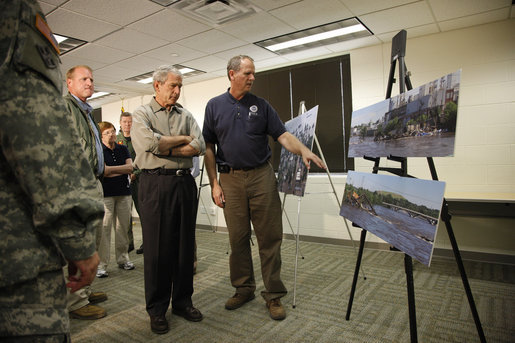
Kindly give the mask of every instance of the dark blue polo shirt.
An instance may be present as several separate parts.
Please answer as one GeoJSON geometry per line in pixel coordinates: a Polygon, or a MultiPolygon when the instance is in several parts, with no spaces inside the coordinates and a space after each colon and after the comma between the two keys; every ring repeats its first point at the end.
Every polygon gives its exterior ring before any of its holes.
{"type": "Polygon", "coordinates": [[[266,162],[271,157],[271,150],[268,144],[268,134],[275,140],[287,130],[277,113],[267,101],[248,92],[239,102],[227,90],[227,92],[210,100],[206,106],[203,128],[203,135],[206,143],[211,143],[217,145],[216,162],[220,164],[227,164],[234,168],[249,168],[256,167],[266,162]]]}
{"type": "MultiPolygon", "coordinates": [[[[128,195],[131,195],[130,186],[129,181],[128,174],[112,177],[106,177],[102,178],[102,184],[104,193],[104,197],[128,195]]],[[[126,146],[115,143],[114,151],[112,150],[103,144],[102,143],[103,149],[104,161],[107,166],[111,166],[124,165],[126,160],[131,157],[129,152],[126,146]]]]}

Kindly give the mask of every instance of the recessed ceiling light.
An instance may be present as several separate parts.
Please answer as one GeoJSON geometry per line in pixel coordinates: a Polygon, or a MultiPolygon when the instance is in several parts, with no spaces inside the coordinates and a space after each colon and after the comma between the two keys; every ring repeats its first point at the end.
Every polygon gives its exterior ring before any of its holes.
{"type": "MultiPolygon", "coordinates": [[[[193,76],[201,74],[206,72],[203,71],[188,67],[177,64],[173,66],[178,69],[182,74],[184,78],[193,76]]],[[[126,79],[126,81],[134,81],[145,84],[148,84],[153,82],[153,72],[154,71],[150,72],[139,75],[126,79]]]]}
{"type": "Polygon", "coordinates": [[[90,100],[101,97],[111,94],[107,92],[95,92],[91,97],[90,96],[88,100],[90,100]]]}
{"type": "Polygon", "coordinates": [[[373,35],[357,18],[350,18],[345,20],[335,22],[303,30],[261,41],[254,43],[259,46],[281,55],[331,44],[373,35]]]}
{"type": "Polygon", "coordinates": [[[62,55],[66,53],[87,43],[87,41],[82,40],[65,36],[57,34],[54,34],[54,36],[57,42],[58,42],[58,46],[60,51],[60,55],[62,55]]]}

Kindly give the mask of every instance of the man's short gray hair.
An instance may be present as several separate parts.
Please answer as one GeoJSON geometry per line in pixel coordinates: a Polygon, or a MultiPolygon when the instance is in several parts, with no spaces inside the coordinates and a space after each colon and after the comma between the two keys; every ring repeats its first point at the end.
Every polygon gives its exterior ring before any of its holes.
{"type": "Polygon", "coordinates": [[[182,79],[183,77],[182,73],[175,67],[170,65],[161,65],[154,71],[153,76],[153,82],[157,81],[162,84],[163,83],[167,80],[169,72],[170,73],[171,73],[178,76],[182,79]]]}
{"type": "Polygon", "coordinates": [[[230,70],[234,70],[236,72],[240,70],[240,68],[242,60],[247,59],[251,61],[251,62],[255,62],[254,61],[250,56],[244,55],[239,55],[232,57],[229,61],[227,65],[227,75],[230,81],[230,77],[229,72],[230,70]]]}

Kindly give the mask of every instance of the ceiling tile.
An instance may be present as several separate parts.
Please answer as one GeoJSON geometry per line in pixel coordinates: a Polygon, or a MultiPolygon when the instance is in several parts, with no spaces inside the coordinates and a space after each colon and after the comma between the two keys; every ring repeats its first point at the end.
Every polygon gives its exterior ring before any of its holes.
{"type": "Polygon", "coordinates": [[[190,84],[198,82],[205,81],[216,78],[220,77],[222,75],[218,75],[211,73],[204,73],[202,74],[201,74],[185,78],[183,81],[184,84],[190,84]]]}
{"type": "Polygon", "coordinates": [[[285,58],[280,56],[258,61],[255,61],[255,67],[257,72],[258,72],[269,69],[270,67],[274,67],[279,66],[290,63],[290,61],[285,58]]]}
{"type": "Polygon", "coordinates": [[[110,65],[105,67],[99,68],[98,70],[94,70],[94,76],[96,79],[95,73],[99,73],[103,76],[99,80],[103,81],[107,81],[112,83],[124,80],[133,76],[134,76],[134,70],[119,67],[115,65],[110,65]]]}
{"type": "Polygon", "coordinates": [[[50,13],[47,17],[48,23],[54,33],[91,42],[120,28],[119,26],[103,21],[67,10],[58,7],[54,12],[50,13]]]}
{"type": "Polygon", "coordinates": [[[432,23],[434,22],[434,20],[430,10],[425,1],[405,5],[392,9],[391,9],[364,15],[360,17],[361,21],[375,34],[378,34],[400,30],[432,23]]]}
{"type": "Polygon", "coordinates": [[[56,6],[45,2],[39,1],[38,2],[39,4],[43,13],[45,14],[45,16],[50,12],[56,8],[56,6]]]}
{"type": "Polygon", "coordinates": [[[211,27],[184,16],[175,12],[170,9],[166,9],[157,13],[144,18],[132,24],[128,25],[129,28],[151,35],[165,39],[169,42],[175,42],[179,40],[196,34],[211,29],[211,27]]]}
{"type": "Polygon", "coordinates": [[[496,21],[508,19],[510,14],[510,10],[508,6],[507,8],[504,8],[479,14],[467,16],[462,18],[456,18],[451,20],[439,22],[439,25],[442,31],[447,31],[466,27],[483,24],[496,21]]]}
{"type": "Polygon", "coordinates": [[[134,74],[131,76],[136,76],[144,73],[151,72],[161,65],[165,64],[165,62],[154,58],[142,55],[138,55],[124,60],[117,63],[116,62],[116,66],[119,67],[132,70],[134,74]]]}
{"type": "Polygon", "coordinates": [[[361,48],[367,46],[375,45],[381,42],[378,37],[374,36],[367,36],[369,37],[364,37],[348,41],[345,41],[325,46],[328,49],[333,52],[340,52],[349,51],[353,49],[361,48]]]}
{"type": "Polygon", "coordinates": [[[445,0],[428,0],[429,4],[432,9],[437,21],[442,21],[481,13],[502,8],[507,8],[508,12],[512,2],[511,0],[477,0],[473,1],[469,0],[455,0],[451,1],[445,0]]]}
{"type": "Polygon", "coordinates": [[[327,55],[331,53],[332,53],[332,51],[324,47],[319,47],[311,49],[302,51],[295,52],[288,54],[282,55],[284,58],[290,61],[300,61],[315,57],[327,55]]]}
{"type": "Polygon", "coordinates": [[[117,88],[128,89],[133,91],[137,91],[141,93],[141,92],[145,94],[151,94],[154,92],[152,84],[143,84],[138,82],[122,80],[110,85],[108,89],[113,89],[113,90],[117,88]]]}
{"type": "Polygon", "coordinates": [[[261,60],[271,58],[277,56],[276,54],[270,51],[260,47],[253,44],[248,44],[243,46],[233,49],[226,50],[215,54],[214,55],[218,57],[227,61],[234,56],[239,55],[247,55],[251,57],[255,60],[261,60]]]}
{"type": "Polygon", "coordinates": [[[226,67],[227,61],[224,60],[215,56],[208,56],[189,61],[182,65],[203,71],[208,72],[221,69],[226,67]]]}
{"type": "MultiPolygon", "coordinates": [[[[406,29],[407,33],[407,39],[411,38],[440,32],[439,28],[438,28],[437,24],[429,24],[425,25],[406,29]]],[[[387,33],[376,35],[377,38],[384,43],[393,41],[392,39],[400,30],[398,31],[394,31],[387,33]]]]}
{"type": "Polygon", "coordinates": [[[123,29],[113,33],[96,41],[97,44],[109,47],[116,47],[121,50],[134,53],[142,53],[152,49],[166,45],[168,42],[163,40],[128,28],[123,29]]]}
{"type": "Polygon", "coordinates": [[[403,5],[414,2],[411,0],[352,0],[339,0],[344,3],[349,10],[355,15],[361,15],[365,14],[379,11],[403,5]]]}
{"type": "Polygon", "coordinates": [[[175,64],[183,62],[188,60],[195,59],[205,56],[206,54],[202,52],[192,49],[183,46],[175,43],[172,43],[149,51],[143,54],[151,57],[161,60],[170,64],[175,64]]]}
{"type": "Polygon", "coordinates": [[[163,7],[150,1],[132,0],[71,0],[62,7],[88,16],[89,16],[122,26],[127,25],[141,18],[149,15],[158,11],[163,10],[163,7]]]}
{"type": "Polygon", "coordinates": [[[65,56],[61,56],[61,69],[63,77],[64,78],[67,71],[73,67],[79,65],[86,65],[93,69],[93,70],[101,68],[106,66],[106,64],[101,62],[90,60],[77,56],[73,56],[63,55],[65,56]]]}
{"type": "Polygon", "coordinates": [[[41,4],[42,3],[46,3],[51,5],[58,6],[64,3],[69,0],[45,0],[43,1],[37,1],[41,4]]]}
{"type": "Polygon", "coordinates": [[[261,12],[232,23],[222,25],[216,28],[219,30],[225,32],[248,42],[253,43],[261,40],[278,36],[295,31],[296,31],[295,27],[287,24],[273,16],[265,12],[261,12]]]}
{"type": "Polygon", "coordinates": [[[128,58],[134,56],[134,54],[120,50],[109,47],[103,46],[93,43],[88,43],[67,53],[63,56],[70,57],[74,57],[88,59],[86,60],[101,62],[105,64],[111,64],[128,58]]]}
{"type": "Polygon", "coordinates": [[[270,11],[270,14],[285,22],[289,23],[298,30],[309,28],[349,18],[354,15],[338,0],[303,0],[305,1],[298,2],[270,11]],[[316,16],[312,14],[316,12],[316,16]]]}
{"type": "Polygon", "coordinates": [[[262,9],[267,11],[281,7],[295,2],[298,2],[300,0],[248,0],[249,2],[258,7],[262,9]]]}
{"type": "Polygon", "coordinates": [[[245,45],[245,42],[223,32],[214,29],[212,30],[206,31],[176,42],[176,43],[189,48],[201,51],[207,53],[213,53],[245,45]]]}

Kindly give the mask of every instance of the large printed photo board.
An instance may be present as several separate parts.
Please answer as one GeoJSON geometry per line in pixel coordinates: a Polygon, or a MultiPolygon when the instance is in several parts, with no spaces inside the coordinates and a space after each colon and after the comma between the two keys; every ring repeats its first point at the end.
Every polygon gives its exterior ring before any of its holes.
{"type": "Polygon", "coordinates": [[[425,265],[430,265],[444,195],[445,183],[440,181],[425,180],[413,178],[350,171],[348,174],[341,208],[340,215],[344,217],[387,242],[425,265]]]}
{"type": "Polygon", "coordinates": [[[351,135],[349,143],[349,157],[387,157],[391,156],[404,157],[438,157],[453,156],[454,152],[461,69],[419,87],[378,103],[352,112],[351,135]]]}
{"type": "MultiPolygon", "coordinates": [[[[308,172],[303,162],[302,157],[294,154],[290,152],[283,147],[281,151],[280,162],[278,168],[278,190],[286,194],[290,194],[300,196],[304,196],[308,172]]],[[[315,132],[316,123],[318,111],[318,106],[317,106],[285,123],[287,131],[297,137],[299,141],[312,150],[312,148],[315,132]]]]}

